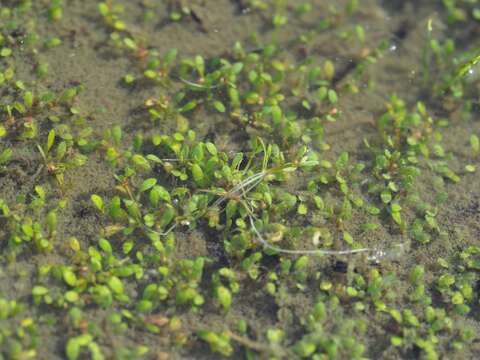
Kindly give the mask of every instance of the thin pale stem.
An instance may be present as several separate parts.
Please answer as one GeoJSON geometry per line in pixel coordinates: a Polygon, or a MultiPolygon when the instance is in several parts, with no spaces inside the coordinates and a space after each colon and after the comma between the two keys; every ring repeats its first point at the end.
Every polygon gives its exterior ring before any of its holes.
{"type": "Polygon", "coordinates": [[[208,90],[217,88],[221,86],[221,84],[214,85],[210,86],[207,86],[190,81],[189,80],[178,77],[179,80],[184,83],[192,87],[200,89],[208,90]]]}
{"type": "Polygon", "coordinates": [[[160,236],[165,236],[167,235],[177,227],[177,225],[176,223],[174,224],[165,231],[163,232],[159,232],[152,229],[146,226],[145,224],[141,223],[143,228],[148,231],[148,232],[153,233],[160,236]]]}
{"type": "Polygon", "coordinates": [[[280,253],[295,255],[335,255],[335,256],[356,254],[361,253],[371,252],[376,251],[370,248],[366,248],[343,250],[330,250],[326,249],[304,250],[293,250],[281,248],[271,244],[262,236],[254,224],[254,220],[251,214],[249,214],[249,218],[252,229],[255,233],[258,239],[263,246],[270,249],[280,253]]]}
{"type": "Polygon", "coordinates": [[[249,177],[243,181],[233,187],[227,194],[216,200],[212,206],[216,207],[222,204],[228,197],[234,195],[238,195],[241,191],[244,195],[249,192],[259,184],[266,174],[265,172],[261,172],[253,175],[249,177]]]}

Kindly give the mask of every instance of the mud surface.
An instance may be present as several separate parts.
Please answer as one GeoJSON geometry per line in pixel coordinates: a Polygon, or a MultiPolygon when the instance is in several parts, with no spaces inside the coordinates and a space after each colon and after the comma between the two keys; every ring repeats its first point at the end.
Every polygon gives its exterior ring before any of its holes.
{"type": "MultiPolygon", "coordinates": [[[[206,60],[230,55],[236,42],[251,50],[272,42],[285,52],[286,61],[297,65],[306,57],[319,65],[330,59],[336,66],[331,85],[339,97],[333,111],[339,114],[336,122],[326,122],[324,138],[329,147],[321,157],[334,163],[342,152],[348,151],[350,164],[363,162],[371,172],[372,154],[365,148],[365,139],[375,142],[377,123],[393,93],[414,109],[418,101],[424,101],[432,117],[448,119],[448,125],[440,131],[449,166],[461,177],[459,183],[445,179],[439,184],[437,175],[426,159],[414,189],[426,203],[433,204],[440,230],[426,245],[415,241],[409,233],[402,233],[386,219],[379,219],[380,227],[372,232],[360,230],[367,217],[359,211],[343,226],[354,235],[356,243],[369,248],[390,249],[392,244],[407,244],[405,252],[380,259],[378,265],[356,256],[309,258],[307,281],[293,271],[271,282],[271,273],[280,272],[282,260],[298,258],[265,254],[258,266],[259,277],[251,278],[241,267],[239,260],[225,253],[222,233],[203,225],[195,229],[176,228],[173,260],[209,257],[199,286],[206,303],[194,310],[169,301],[148,315],[181,319],[181,331],[168,324],[157,333],[148,332],[140,320],[126,320],[124,329],[108,321],[112,313],[130,310],[133,314],[146,282],[123,281],[131,301],[105,308],[85,300],[80,325],[73,326],[69,313],[72,305],[33,304],[32,288],[40,283],[63,294],[54,275],[41,275],[48,266],[77,266],[69,241],[74,236],[84,251],[95,245],[107,222],[92,205],[91,194],[112,198],[118,184],[102,150],[90,152],[84,166],[66,171],[61,188],[45,167],[35,144],[45,144],[50,122],[41,114],[38,139],[23,142],[10,135],[0,138],[0,152],[11,147],[14,157],[0,173],[0,200],[13,205],[20,195],[31,201],[36,186],[42,185],[48,193],[47,205],[66,200],[59,214],[53,252],[39,252],[30,245],[12,260],[8,253],[9,231],[4,217],[0,218],[0,298],[27,304],[20,318],[30,318],[36,325],[34,346],[26,341],[22,348],[36,349],[31,357],[41,359],[64,359],[67,340],[84,333],[92,333],[105,358],[190,359],[214,359],[223,357],[197,335],[199,329],[226,330],[236,333],[241,321],[249,323],[246,334],[231,339],[234,348],[230,358],[296,358],[299,352],[271,350],[278,348],[290,349],[307,334],[319,338],[316,359],[341,359],[352,356],[344,342],[352,334],[364,348],[363,357],[375,359],[436,358],[417,341],[421,339],[435,345],[436,357],[448,359],[475,359],[480,353],[477,339],[455,347],[451,342],[460,342],[464,325],[479,331],[477,286],[467,302],[472,309],[467,315],[456,312],[449,296],[438,291],[438,278],[447,271],[460,277],[463,272],[458,255],[470,246],[480,246],[480,204],[479,157],[471,154],[470,134],[480,134],[478,103],[478,80],[470,82],[477,91],[470,113],[462,110],[468,95],[451,105],[447,96],[432,96],[422,77],[424,49],[429,36],[441,41],[449,37],[456,41],[457,53],[478,47],[479,22],[470,18],[458,26],[448,23],[447,11],[440,1],[361,1],[353,16],[345,16],[346,1],[309,1],[313,10],[301,16],[291,16],[285,25],[276,29],[271,25],[272,12],[254,9],[247,1],[211,0],[186,1],[114,1],[126,8],[121,17],[145,49],[163,54],[176,47],[179,59],[202,55],[206,60]],[[452,322],[444,332],[432,333],[425,315],[427,304],[413,299],[410,273],[417,264],[425,267],[425,285],[433,308],[445,312],[452,322]],[[211,275],[224,266],[239,270],[240,289],[227,313],[213,300],[211,275]],[[363,311],[350,299],[340,287],[352,286],[356,273],[370,279],[372,270],[377,270],[385,279],[382,296],[373,300],[365,294],[363,311]],[[321,330],[307,330],[316,302],[323,301],[327,308],[321,330]],[[396,321],[389,316],[392,309],[414,311],[420,324],[408,326],[408,320],[396,321]],[[384,42],[384,51],[357,77],[356,68],[384,42]],[[183,5],[191,10],[178,21],[170,20],[171,12],[183,5]],[[267,329],[281,329],[285,334],[279,345],[267,335],[267,329]],[[269,295],[265,289],[268,282],[276,283],[276,295],[269,295]],[[327,30],[318,30],[325,18],[335,24],[327,30]],[[337,292],[322,288],[321,280],[330,281],[337,292]],[[366,38],[362,43],[354,33],[360,25],[366,38]],[[149,347],[145,355],[133,355],[138,346],[149,347]],[[403,337],[402,345],[392,346],[392,336],[403,337]],[[465,164],[477,165],[477,173],[465,171],[465,164]],[[437,263],[440,257],[450,264],[447,269],[437,263]],[[354,93],[348,89],[354,79],[358,88],[354,93]],[[390,274],[397,279],[390,288],[387,281],[390,274]],[[387,303],[384,310],[379,310],[377,301],[387,303]],[[446,200],[437,203],[439,189],[446,200]],[[336,355],[331,348],[333,342],[339,347],[336,355]],[[305,43],[297,39],[303,35],[310,38],[305,43]]],[[[63,43],[50,49],[16,51],[2,66],[15,66],[15,76],[37,92],[48,90],[58,93],[78,83],[85,87],[70,105],[79,110],[99,138],[114,126],[122,127],[124,144],[131,144],[136,134],[173,134],[178,124],[168,121],[152,123],[145,109],[145,100],[174,92],[184,85],[173,72],[172,83],[165,87],[142,82],[125,85],[124,75],[139,72],[138,62],[108,44],[109,32],[97,10],[98,1],[63,1],[63,17],[57,21],[48,20],[48,1],[36,1],[24,22],[33,21],[40,41],[57,36],[63,43]],[[49,63],[49,73],[40,80],[35,74],[39,63],[49,63]]],[[[183,114],[199,140],[209,140],[227,154],[246,150],[248,138],[263,134],[258,128],[239,125],[227,115],[202,108],[183,114]]],[[[16,335],[5,333],[0,341],[0,358],[28,359],[27,350],[17,355],[7,348],[16,335]]],[[[296,192],[309,181],[298,177],[284,187],[296,192]]],[[[324,201],[341,205],[340,191],[324,193],[324,201]]],[[[0,95],[2,107],[17,93],[3,86],[0,95]]],[[[287,13],[292,15],[303,1],[288,1],[287,13]]],[[[316,219],[297,220],[295,210],[290,219],[297,227],[316,219]]],[[[93,353],[84,347],[79,358],[91,358],[93,353]]],[[[414,219],[414,205],[406,210],[405,218],[414,219]]],[[[312,114],[301,108],[300,123],[312,114]]],[[[117,251],[122,247],[112,236],[110,240],[117,251]]],[[[281,141],[272,134],[264,136],[269,141],[281,141]]],[[[18,2],[0,1],[10,7],[18,2]]],[[[312,149],[319,149],[321,144],[311,143],[312,149]]],[[[0,123],[7,121],[3,111],[0,123]]]]}

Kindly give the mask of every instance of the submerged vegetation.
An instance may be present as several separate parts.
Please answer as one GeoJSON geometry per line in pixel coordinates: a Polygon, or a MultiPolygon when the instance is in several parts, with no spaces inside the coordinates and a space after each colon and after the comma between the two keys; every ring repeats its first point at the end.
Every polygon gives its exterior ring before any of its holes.
{"type": "Polygon", "coordinates": [[[236,358],[255,359],[476,358],[478,352],[480,257],[480,184],[476,179],[480,153],[478,110],[480,2],[475,0],[419,2],[417,10],[402,2],[247,0],[241,1],[147,0],[134,2],[120,1],[3,1],[0,10],[0,359],[119,359],[236,358]]]}

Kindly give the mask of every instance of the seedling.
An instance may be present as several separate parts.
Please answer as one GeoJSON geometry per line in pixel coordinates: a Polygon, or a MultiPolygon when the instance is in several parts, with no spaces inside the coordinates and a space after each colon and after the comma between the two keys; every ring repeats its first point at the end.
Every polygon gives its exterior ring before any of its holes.
{"type": "Polygon", "coordinates": [[[44,147],[37,144],[37,148],[44,163],[38,168],[37,173],[41,172],[44,167],[48,174],[54,176],[59,186],[63,188],[64,182],[64,174],[66,170],[77,167],[83,166],[87,160],[87,157],[78,153],[71,155],[72,149],[69,149],[66,141],[61,141],[56,148],[56,154],[52,156],[51,150],[55,143],[56,133],[52,128],[48,135],[47,141],[44,147]],[[65,157],[72,156],[70,160],[65,157]]]}

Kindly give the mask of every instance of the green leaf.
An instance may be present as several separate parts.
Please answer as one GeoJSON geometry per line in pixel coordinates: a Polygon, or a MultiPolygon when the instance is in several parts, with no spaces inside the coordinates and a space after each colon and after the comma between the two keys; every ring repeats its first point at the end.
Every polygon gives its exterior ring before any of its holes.
{"type": "Polygon", "coordinates": [[[109,7],[105,2],[102,2],[98,4],[98,9],[100,14],[104,17],[108,16],[110,12],[109,7]]]}
{"type": "Polygon", "coordinates": [[[399,212],[403,209],[402,208],[398,203],[392,203],[391,206],[391,211],[394,212],[399,212]]]}
{"type": "Polygon", "coordinates": [[[173,207],[169,206],[164,210],[160,218],[159,225],[162,227],[166,226],[171,223],[175,216],[175,211],[173,207]]]}
{"type": "Polygon", "coordinates": [[[57,218],[56,211],[54,210],[52,210],[48,212],[46,222],[47,220],[48,231],[49,229],[50,234],[51,234],[56,231],[57,225],[57,218]]]}
{"type": "Polygon", "coordinates": [[[354,240],[351,234],[346,231],[344,231],[343,234],[344,241],[348,244],[351,245],[353,244],[354,240]]]}
{"type": "Polygon", "coordinates": [[[68,341],[65,350],[68,360],[75,360],[79,357],[80,353],[82,347],[86,346],[91,342],[93,338],[90,334],[84,334],[79,336],[71,338],[68,341]]]}
{"type": "Polygon", "coordinates": [[[74,98],[77,94],[78,92],[78,88],[76,87],[71,87],[64,91],[60,99],[60,102],[65,103],[63,102],[67,102],[74,98]]]}
{"type": "Polygon", "coordinates": [[[425,272],[424,266],[420,265],[416,265],[412,270],[410,273],[410,281],[412,285],[418,285],[423,279],[425,272]]]}
{"type": "Polygon", "coordinates": [[[117,277],[116,276],[112,276],[108,281],[108,285],[113,292],[114,293],[118,295],[119,295],[123,294],[124,290],[123,284],[121,280],[117,277]]]}
{"type": "Polygon", "coordinates": [[[110,202],[109,207],[109,214],[114,220],[118,220],[124,213],[123,209],[121,207],[121,201],[119,197],[118,196],[114,196],[110,202]]]}
{"type": "Polygon", "coordinates": [[[193,164],[191,170],[193,177],[194,181],[199,185],[201,186],[203,185],[205,181],[205,177],[202,168],[197,164],[193,164]]]}
{"type": "Polygon", "coordinates": [[[197,106],[197,102],[194,100],[191,101],[187,103],[183,106],[178,109],[179,112],[181,113],[186,112],[192,110],[197,106]]]}
{"type": "Polygon", "coordinates": [[[136,154],[132,156],[132,159],[133,163],[143,170],[148,171],[151,169],[150,165],[147,159],[141,155],[137,154],[136,154]]]}
{"type": "Polygon", "coordinates": [[[300,215],[306,215],[308,211],[308,210],[307,206],[303,203],[300,203],[297,209],[297,213],[300,215]]]}
{"type": "Polygon", "coordinates": [[[112,254],[112,248],[110,242],[106,239],[102,238],[99,240],[99,244],[100,248],[108,254],[112,254]]]}
{"type": "Polygon", "coordinates": [[[271,111],[272,115],[272,119],[275,124],[280,124],[282,119],[282,112],[281,108],[277,105],[273,106],[272,105],[271,111]]]}
{"type": "Polygon", "coordinates": [[[226,109],[223,103],[217,100],[215,101],[214,101],[213,105],[216,110],[221,113],[223,113],[227,110],[226,109]]]}
{"type": "Polygon", "coordinates": [[[349,156],[348,152],[344,152],[346,151],[342,152],[336,162],[336,165],[337,169],[341,170],[346,168],[347,165],[349,160],[349,156]]]}
{"type": "Polygon", "coordinates": [[[455,80],[466,75],[469,71],[476,63],[480,61],[480,54],[477,54],[477,55],[471,58],[470,60],[463,64],[458,67],[456,72],[454,76],[454,80],[455,80]]]}
{"type": "Polygon", "coordinates": [[[331,104],[336,104],[338,100],[337,94],[333,89],[329,89],[328,92],[328,98],[331,104]]]}
{"type": "Polygon", "coordinates": [[[157,74],[154,70],[148,69],[144,71],[144,76],[149,79],[155,79],[157,75],[157,74]]]}
{"type": "Polygon", "coordinates": [[[402,224],[402,220],[400,211],[392,211],[391,214],[392,218],[395,222],[396,224],[400,225],[402,224]]]}
{"type": "Polygon", "coordinates": [[[126,47],[132,50],[136,50],[137,49],[137,45],[133,39],[127,37],[123,39],[124,43],[126,47]]]}
{"type": "Polygon", "coordinates": [[[46,295],[49,291],[49,289],[45,287],[41,286],[34,286],[32,289],[32,295],[35,296],[41,296],[46,295]]]}
{"type": "Polygon", "coordinates": [[[204,144],[202,143],[198,143],[200,144],[195,145],[191,151],[191,157],[195,162],[199,163],[203,163],[205,158],[204,148],[204,144]]]}
{"type": "Polygon", "coordinates": [[[383,190],[381,193],[381,199],[383,203],[388,204],[392,200],[392,196],[390,191],[388,190],[383,190]]]}
{"type": "Polygon", "coordinates": [[[73,338],[68,340],[67,345],[65,349],[65,352],[67,355],[68,360],[77,360],[79,355],[80,355],[80,351],[81,347],[74,337],[73,338]]]}
{"type": "Polygon", "coordinates": [[[205,145],[207,150],[212,156],[216,156],[218,153],[217,149],[213,143],[209,142],[208,141],[205,145]]]}
{"type": "Polygon", "coordinates": [[[47,143],[46,153],[48,153],[51,149],[54,143],[56,134],[54,129],[51,129],[48,134],[47,143]]]}
{"type": "Polygon", "coordinates": [[[470,143],[473,153],[476,154],[480,151],[480,141],[477,135],[473,134],[470,137],[470,143]]]}
{"type": "Polygon", "coordinates": [[[28,91],[23,94],[24,102],[26,108],[31,108],[33,105],[33,98],[34,100],[33,93],[30,91],[28,91]]]}
{"type": "Polygon", "coordinates": [[[115,145],[118,146],[121,144],[122,134],[122,130],[120,126],[114,126],[111,131],[111,133],[112,139],[115,145]]]}
{"type": "Polygon", "coordinates": [[[449,287],[455,283],[455,277],[452,275],[447,273],[442,275],[441,275],[437,281],[438,285],[439,286],[441,290],[449,288],[449,287]]]}
{"type": "Polygon", "coordinates": [[[65,141],[61,141],[58,145],[56,149],[56,158],[59,160],[61,160],[65,155],[67,151],[67,145],[65,141]]]}
{"type": "Polygon", "coordinates": [[[99,210],[103,213],[104,211],[104,204],[103,200],[99,195],[95,194],[94,194],[92,195],[91,196],[91,200],[97,208],[99,210]]]}
{"type": "Polygon", "coordinates": [[[226,311],[228,311],[232,303],[232,297],[231,293],[227,288],[223,286],[219,286],[216,290],[216,292],[217,298],[219,302],[223,307],[226,311]]]}
{"type": "Polygon", "coordinates": [[[71,286],[72,287],[76,286],[77,282],[77,278],[73,271],[67,268],[67,269],[64,270],[62,276],[63,274],[63,279],[67,285],[71,286]]]}
{"type": "Polygon", "coordinates": [[[157,179],[153,178],[148,178],[150,179],[146,179],[142,184],[139,189],[140,192],[144,192],[150,189],[157,184],[157,179]]]}
{"type": "Polygon", "coordinates": [[[205,76],[204,75],[205,67],[205,63],[203,57],[199,55],[198,54],[195,58],[195,63],[196,69],[201,77],[205,76]]]}
{"type": "Polygon", "coordinates": [[[333,62],[329,60],[328,60],[324,63],[323,70],[326,79],[331,81],[334,77],[335,73],[335,67],[333,62]]]}
{"type": "Polygon", "coordinates": [[[166,54],[164,59],[164,63],[168,66],[172,64],[175,60],[177,56],[178,50],[174,48],[171,48],[166,54]]]}
{"type": "Polygon", "coordinates": [[[465,170],[470,173],[474,173],[476,171],[476,167],[475,166],[471,164],[467,164],[466,166],[465,164],[465,170]]]}
{"type": "MultiPolygon", "coordinates": [[[[12,149],[9,148],[0,153],[0,165],[5,164],[10,160],[13,154],[13,153],[12,149]]],[[[0,130],[1,132],[1,127],[0,130]]]]}
{"type": "Polygon", "coordinates": [[[124,200],[125,206],[129,215],[138,221],[141,219],[141,212],[139,207],[137,203],[133,201],[129,200],[124,200]]]}
{"type": "Polygon", "coordinates": [[[153,305],[151,301],[149,300],[141,300],[137,302],[136,306],[136,310],[140,313],[146,313],[150,311],[153,307],[153,305]]]}
{"type": "Polygon", "coordinates": [[[294,348],[293,346],[293,351],[299,356],[303,358],[310,358],[311,355],[316,351],[317,347],[314,343],[309,342],[306,340],[302,340],[295,344],[294,348]]]}
{"type": "Polygon", "coordinates": [[[212,331],[204,330],[199,330],[197,333],[198,337],[207,343],[208,343],[212,351],[217,352],[223,355],[228,357],[232,354],[234,350],[230,342],[230,337],[225,333],[220,333],[218,334],[212,331]]]}
{"type": "Polygon", "coordinates": [[[12,55],[12,49],[10,48],[5,47],[1,49],[0,50],[0,57],[8,57],[12,55]]]}
{"type": "Polygon", "coordinates": [[[231,68],[231,72],[234,74],[239,74],[242,70],[244,66],[244,64],[240,62],[236,62],[238,63],[233,64],[231,68]]]}
{"type": "Polygon", "coordinates": [[[90,352],[92,360],[105,360],[105,356],[102,354],[100,346],[96,343],[94,342],[92,342],[88,344],[88,348],[90,352]]]}
{"type": "Polygon", "coordinates": [[[79,294],[75,291],[70,290],[70,291],[65,292],[64,296],[67,301],[73,303],[75,303],[79,298],[79,294]]]}
{"type": "Polygon", "coordinates": [[[149,200],[151,205],[155,207],[157,206],[160,200],[162,200],[168,203],[171,203],[171,198],[169,193],[164,187],[157,185],[155,186],[154,186],[150,192],[149,200]]]}

